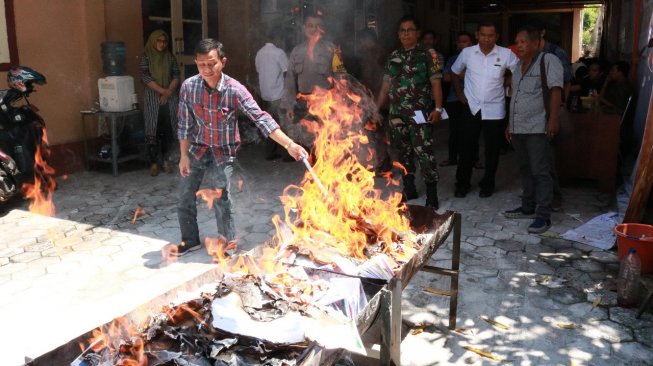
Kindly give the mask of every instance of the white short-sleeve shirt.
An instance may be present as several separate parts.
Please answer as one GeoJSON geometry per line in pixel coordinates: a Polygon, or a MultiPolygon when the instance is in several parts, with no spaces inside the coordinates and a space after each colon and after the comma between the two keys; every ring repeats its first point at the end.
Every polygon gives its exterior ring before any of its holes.
{"type": "Polygon", "coordinates": [[[504,77],[506,70],[513,70],[518,60],[515,54],[509,49],[496,45],[486,56],[477,44],[463,49],[451,68],[452,72],[459,74],[465,71],[464,86],[464,93],[467,99],[471,111],[475,116],[480,109],[482,120],[496,120],[505,118],[505,100],[504,77]]]}
{"type": "Polygon", "coordinates": [[[271,43],[266,43],[257,53],[255,59],[255,63],[259,78],[259,84],[262,99],[266,101],[276,101],[282,98],[284,91],[284,74],[288,68],[288,59],[284,51],[271,43]]]}

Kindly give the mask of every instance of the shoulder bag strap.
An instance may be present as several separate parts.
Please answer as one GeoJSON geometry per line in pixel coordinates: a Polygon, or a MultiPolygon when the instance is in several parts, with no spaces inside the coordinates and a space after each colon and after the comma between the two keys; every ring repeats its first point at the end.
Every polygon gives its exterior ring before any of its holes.
{"type": "Polygon", "coordinates": [[[547,54],[543,53],[540,59],[540,74],[542,90],[544,106],[546,113],[547,121],[549,116],[550,102],[550,91],[548,87],[546,72],[544,61],[546,55],[547,54]]]}

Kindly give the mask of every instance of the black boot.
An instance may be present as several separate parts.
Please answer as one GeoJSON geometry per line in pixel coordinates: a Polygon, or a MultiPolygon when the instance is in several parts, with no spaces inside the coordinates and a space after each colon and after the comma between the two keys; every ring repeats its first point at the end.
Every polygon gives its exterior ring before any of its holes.
{"type": "Polygon", "coordinates": [[[431,183],[427,183],[426,186],[426,201],[425,205],[426,207],[430,207],[436,210],[439,208],[439,203],[437,193],[437,182],[433,182],[431,183]]]}
{"type": "Polygon", "coordinates": [[[403,202],[417,198],[419,197],[415,184],[415,178],[413,174],[408,174],[403,176],[403,189],[402,200],[403,202]]]}

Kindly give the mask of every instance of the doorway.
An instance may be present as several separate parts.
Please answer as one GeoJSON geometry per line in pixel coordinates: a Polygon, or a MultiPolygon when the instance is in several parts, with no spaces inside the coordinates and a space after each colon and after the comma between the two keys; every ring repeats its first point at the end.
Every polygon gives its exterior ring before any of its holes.
{"type": "Polygon", "coordinates": [[[170,37],[169,47],[178,62],[181,74],[181,81],[198,73],[194,60],[193,50],[196,44],[208,35],[208,15],[207,0],[142,0],[143,27],[144,43],[151,32],[157,29],[161,29],[167,32],[170,37]]]}

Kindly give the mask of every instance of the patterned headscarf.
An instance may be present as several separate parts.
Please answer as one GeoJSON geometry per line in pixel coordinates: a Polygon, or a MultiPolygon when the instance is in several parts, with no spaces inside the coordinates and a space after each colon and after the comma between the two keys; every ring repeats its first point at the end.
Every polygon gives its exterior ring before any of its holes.
{"type": "Polygon", "coordinates": [[[172,67],[174,60],[173,56],[167,47],[161,52],[157,50],[156,45],[157,39],[163,35],[169,42],[170,38],[165,31],[159,29],[152,32],[145,45],[145,54],[148,58],[149,64],[149,71],[153,79],[162,87],[167,88],[171,81],[172,67]]]}

